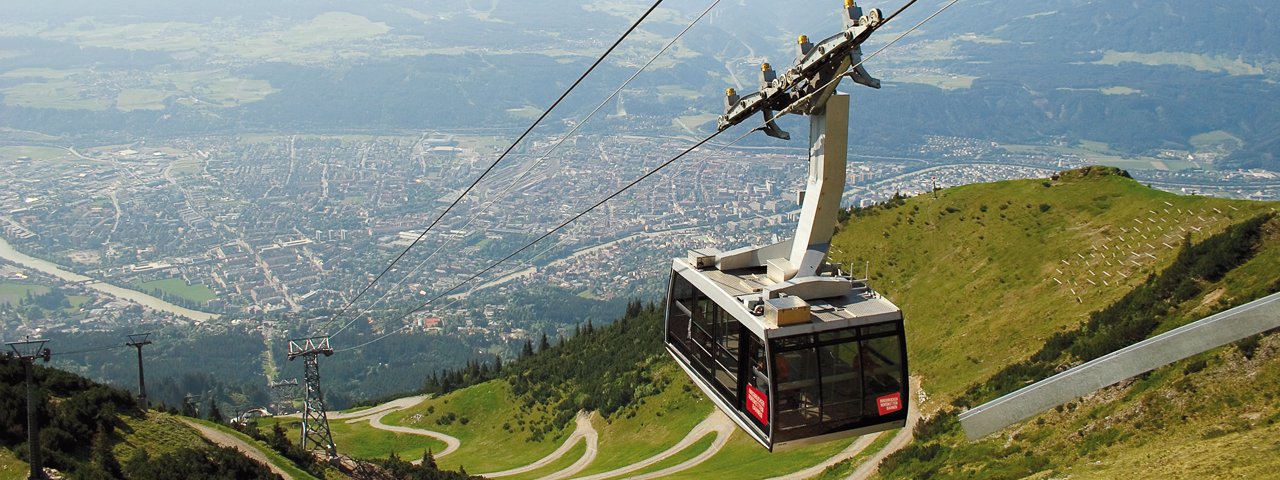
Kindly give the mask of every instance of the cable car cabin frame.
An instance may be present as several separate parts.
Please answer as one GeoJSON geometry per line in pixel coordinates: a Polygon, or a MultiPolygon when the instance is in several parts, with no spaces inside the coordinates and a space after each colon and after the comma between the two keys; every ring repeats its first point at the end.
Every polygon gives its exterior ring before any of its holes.
{"type": "Polygon", "coordinates": [[[865,14],[851,1],[845,2],[845,30],[814,45],[800,36],[797,64],[779,76],[766,64],[761,67],[761,91],[740,97],[730,88],[718,126],[722,131],[761,111],[766,124],[758,129],[773,137],[790,138],[773,123],[773,111],[783,110],[809,116],[809,172],[795,237],[776,244],[722,252],[717,249],[694,250],[672,262],[663,337],[669,353],[708,397],[741,428],[769,450],[788,445],[825,441],[906,426],[910,396],[903,315],[898,307],[869,288],[865,279],[857,279],[826,261],[845,184],[849,122],[849,95],[835,93],[836,84],[846,75],[859,84],[877,88],[881,84],[861,67],[860,45],[881,22],[878,9],[865,14]]]}
{"type": "Polygon", "coordinates": [[[794,297],[782,297],[771,302],[760,302],[759,294],[752,292],[767,273],[759,268],[726,272],[713,269],[697,269],[690,263],[677,259],[673,264],[665,327],[667,350],[705,394],[742,429],[770,450],[783,446],[825,441],[902,427],[906,423],[908,392],[906,349],[902,312],[893,304],[861,284],[845,296],[808,302],[808,308],[786,311],[794,297]],[[809,317],[794,325],[779,326],[776,319],[790,314],[809,317]],[[747,307],[754,303],[771,314],[758,314],[747,307]]]}

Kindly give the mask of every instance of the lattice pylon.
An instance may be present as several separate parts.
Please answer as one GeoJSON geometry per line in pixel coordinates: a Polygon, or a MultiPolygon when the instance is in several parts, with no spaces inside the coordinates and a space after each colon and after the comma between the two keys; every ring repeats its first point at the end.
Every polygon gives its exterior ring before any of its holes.
{"type": "Polygon", "coordinates": [[[330,462],[338,461],[338,457],[329,426],[320,381],[318,355],[323,354],[327,356],[334,354],[329,345],[327,336],[293,340],[289,342],[289,359],[291,360],[300,356],[304,358],[304,373],[305,395],[302,419],[301,445],[304,450],[315,449],[324,449],[330,462]]]}
{"type": "Polygon", "coordinates": [[[302,433],[301,444],[304,449],[324,449],[331,460],[337,458],[336,446],[333,441],[328,422],[325,404],[321,387],[317,354],[305,355],[304,362],[306,391],[302,421],[302,433]]]}
{"type": "Polygon", "coordinates": [[[287,412],[285,406],[290,404],[298,398],[298,390],[299,384],[296,378],[274,382],[269,384],[272,394],[272,403],[271,407],[274,413],[278,415],[287,412]]]}

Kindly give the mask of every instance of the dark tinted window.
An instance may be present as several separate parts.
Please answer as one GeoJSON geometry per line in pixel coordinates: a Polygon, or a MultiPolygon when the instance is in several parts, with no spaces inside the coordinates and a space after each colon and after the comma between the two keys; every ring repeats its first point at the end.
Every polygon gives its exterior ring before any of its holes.
{"type": "Polygon", "coordinates": [[[713,386],[732,405],[737,405],[740,394],[739,378],[741,374],[740,348],[742,328],[732,316],[692,286],[689,282],[679,275],[673,275],[667,315],[667,328],[669,340],[690,361],[690,367],[698,373],[707,384],[713,386]]]}
{"type": "Polygon", "coordinates": [[[775,441],[785,441],[814,436],[884,422],[884,416],[901,413],[904,362],[900,322],[891,322],[865,327],[858,327],[772,340],[776,397],[775,441]]]}

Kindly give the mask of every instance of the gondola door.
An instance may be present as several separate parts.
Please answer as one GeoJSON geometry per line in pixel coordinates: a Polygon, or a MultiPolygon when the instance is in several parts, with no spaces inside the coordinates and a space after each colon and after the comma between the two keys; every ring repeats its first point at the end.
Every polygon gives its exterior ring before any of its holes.
{"type": "Polygon", "coordinates": [[[755,427],[766,437],[770,437],[770,419],[773,406],[769,400],[773,397],[767,360],[768,356],[763,343],[756,337],[748,333],[744,335],[745,340],[743,354],[746,366],[741,397],[743,398],[740,408],[755,427]]]}

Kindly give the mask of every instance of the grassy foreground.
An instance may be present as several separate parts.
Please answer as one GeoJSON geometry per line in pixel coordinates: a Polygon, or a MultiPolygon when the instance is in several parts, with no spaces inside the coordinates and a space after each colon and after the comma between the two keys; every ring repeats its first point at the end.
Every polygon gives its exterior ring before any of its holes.
{"type": "Polygon", "coordinates": [[[1119,175],[1067,176],[1058,181],[1029,180],[967,185],[911,198],[889,208],[873,207],[848,223],[832,242],[833,258],[858,272],[868,261],[872,287],[900,306],[905,313],[911,371],[924,379],[925,388],[938,406],[948,402],[964,389],[1038,350],[1052,333],[1078,325],[1091,312],[1111,304],[1172,261],[1185,234],[1195,243],[1235,223],[1275,208],[1274,204],[1177,195],[1152,189],[1119,175]]]}
{"type": "MultiPolygon", "coordinates": [[[[463,443],[458,451],[437,459],[441,468],[452,469],[464,467],[470,472],[500,471],[529,464],[554,451],[567,437],[574,426],[545,434],[540,441],[530,441],[529,436],[518,433],[522,425],[512,421],[512,413],[525,409],[513,399],[508,384],[502,380],[495,380],[427,400],[414,407],[389,414],[383,419],[384,423],[437,431],[456,437],[463,443]]],[[[527,423],[537,423],[548,415],[546,407],[539,405],[526,413],[527,423]]]]}
{"type": "MultiPolygon", "coordinates": [[[[1274,211],[1278,204],[1175,195],[1146,188],[1131,179],[1094,169],[1069,173],[1058,181],[1031,180],[959,187],[862,211],[834,241],[837,259],[859,266],[869,260],[873,286],[904,308],[912,373],[922,376],[929,398],[923,410],[934,417],[917,430],[917,442],[904,453],[883,463],[881,474],[889,478],[1122,478],[1266,477],[1280,467],[1275,423],[1280,420],[1280,349],[1275,338],[1254,339],[1211,351],[1099,392],[974,443],[965,442],[953,414],[935,414],[976,385],[1040,350],[1052,334],[1079,330],[1094,311],[1103,310],[1170,267],[1187,241],[1196,246],[1231,226],[1274,211]]],[[[1219,278],[1193,277],[1191,297],[1176,297],[1156,312],[1157,333],[1280,289],[1280,220],[1263,224],[1257,249],[1219,278]]],[[[1108,332],[1109,323],[1090,335],[1108,332]]]]}

